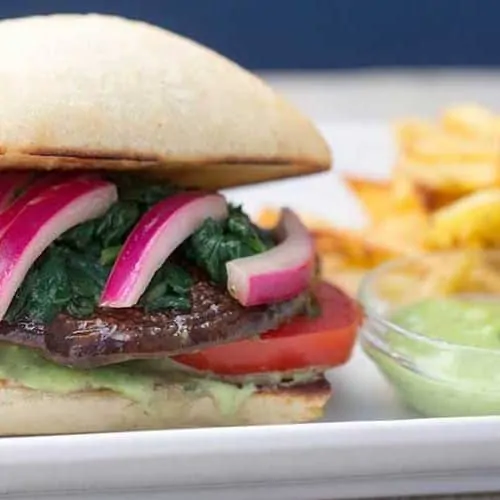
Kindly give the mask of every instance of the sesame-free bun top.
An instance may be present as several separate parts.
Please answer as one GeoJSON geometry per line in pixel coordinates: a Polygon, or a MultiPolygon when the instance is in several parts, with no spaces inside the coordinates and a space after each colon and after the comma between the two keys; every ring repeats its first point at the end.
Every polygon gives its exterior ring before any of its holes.
{"type": "Polygon", "coordinates": [[[312,123],[296,109],[258,78],[229,60],[191,40],[147,23],[99,14],[56,14],[4,20],[0,22],[0,169],[27,168],[143,169],[183,184],[209,188],[219,188],[322,171],[331,167],[330,149],[312,123]]]}

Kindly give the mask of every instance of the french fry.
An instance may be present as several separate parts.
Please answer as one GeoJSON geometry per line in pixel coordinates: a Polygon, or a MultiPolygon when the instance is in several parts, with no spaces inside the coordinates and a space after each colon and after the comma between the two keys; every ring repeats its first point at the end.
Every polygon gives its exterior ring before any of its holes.
{"type": "Polygon", "coordinates": [[[429,261],[422,260],[429,264],[421,281],[422,285],[420,291],[423,297],[439,295],[445,296],[449,295],[479,293],[500,294],[500,268],[497,255],[492,261],[484,253],[468,248],[452,254],[444,252],[441,258],[436,258],[429,261]]]}
{"type": "Polygon", "coordinates": [[[432,262],[433,266],[426,270],[425,278],[421,280],[420,294],[424,297],[439,295],[445,296],[460,293],[464,290],[464,284],[467,291],[473,273],[476,266],[477,256],[476,252],[464,252],[456,255],[443,254],[442,259],[437,259],[432,262]]]}
{"type": "MultiPolygon", "coordinates": [[[[398,168],[394,170],[392,181],[371,180],[348,176],[342,178],[357,197],[372,223],[377,223],[397,213],[414,213],[423,216],[438,209],[470,192],[470,190],[452,184],[444,189],[432,183],[432,173],[423,179],[409,175],[405,175],[403,168],[398,168]],[[426,183],[426,179],[431,179],[430,183],[426,183]]],[[[406,174],[412,174],[411,170],[406,174]]]]}
{"type": "Polygon", "coordinates": [[[476,104],[464,104],[462,105],[454,106],[447,109],[443,112],[440,121],[443,129],[450,133],[458,135],[464,138],[475,138],[500,139],[500,118],[489,110],[476,104]]]}
{"type": "Polygon", "coordinates": [[[406,120],[396,121],[393,125],[393,132],[397,143],[402,151],[405,151],[407,147],[411,146],[416,140],[430,135],[434,135],[440,131],[437,126],[421,119],[408,119],[406,120]]]}
{"type": "Polygon", "coordinates": [[[486,137],[471,138],[467,140],[460,136],[444,133],[420,137],[406,146],[405,152],[408,157],[423,164],[448,163],[497,163],[499,159],[499,153],[496,141],[486,137]]]}
{"type": "Polygon", "coordinates": [[[441,190],[433,186],[418,183],[414,181],[415,182],[411,182],[413,197],[419,205],[419,209],[424,213],[429,214],[445,206],[458,200],[465,194],[460,191],[451,191],[441,190]]]}
{"type": "Polygon", "coordinates": [[[378,222],[390,216],[394,211],[396,200],[393,195],[392,188],[392,183],[388,181],[381,181],[365,179],[349,176],[344,176],[343,179],[352,192],[354,193],[361,204],[372,223],[378,222]]]}
{"type": "Polygon", "coordinates": [[[446,195],[462,196],[473,192],[477,190],[500,186],[500,163],[487,162],[479,163],[463,163],[457,162],[451,163],[437,162],[431,165],[417,161],[409,157],[400,157],[396,169],[400,175],[421,186],[425,186],[434,191],[446,195]]]}
{"type": "Polygon", "coordinates": [[[399,122],[395,133],[399,152],[397,164],[394,169],[394,176],[404,179],[411,185],[423,204],[424,210],[432,211],[475,191],[500,186],[500,118],[484,108],[473,105],[464,105],[446,109],[437,124],[422,121],[408,120],[399,122]]]}
{"type": "Polygon", "coordinates": [[[336,228],[332,228],[320,236],[313,231],[318,250],[321,255],[332,254],[342,257],[347,265],[369,269],[390,259],[413,254],[422,250],[427,228],[427,224],[425,220],[413,214],[390,217],[377,224],[358,231],[336,228]]]}
{"type": "Polygon", "coordinates": [[[388,246],[382,241],[378,241],[364,231],[349,230],[341,228],[331,228],[328,232],[324,232],[320,237],[317,232],[312,233],[316,241],[318,253],[323,254],[333,254],[341,256],[347,265],[356,267],[371,268],[393,257],[399,255],[397,251],[388,246]]]}
{"type": "Polygon", "coordinates": [[[394,169],[392,182],[393,188],[393,197],[395,201],[395,206],[394,208],[397,213],[413,213],[418,214],[423,217],[441,206],[445,203],[444,198],[444,194],[440,191],[428,186],[422,184],[406,175],[399,169],[394,169]]]}
{"type": "Polygon", "coordinates": [[[395,304],[402,304],[438,295],[445,296],[463,291],[465,283],[469,283],[476,265],[475,255],[468,252],[457,254],[446,254],[434,256],[430,259],[425,258],[408,260],[405,264],[398,266],[386,275],[384,279],[376,283],[377,294],[395,304]],[[419,287],[415,287],[415,283],[419,283],[419,287]]]}
{"type": "Polygon", "coordinates": [[[430,220],[430,229],[427,236],[427,244],[434,248],[451,248],[455,247],[478,248],[483,248],[500,245],[500,188],[476,192],[435,212],[430,220]]]}
{"type": "Polygon", "coordinates": [[[364,244],[370,247],[374,253],[382,260],[389,258],[411,255],[422,251],[425,247],[425,239],[427,234],[428,228],[427,220],[419,214],[410,213],[408,214],[399,214],[387,219],[381,223],[368,228],[364,230],[364,244]]]}
{"type": "Polygon", "coordinates": [[[478,293],[500,294],[500,268],[496,265],[492,265],[486,261],[483,265],[477,267],[472,274],[468,283],[467,284],[467,293],[475,292],[478,293]]]}

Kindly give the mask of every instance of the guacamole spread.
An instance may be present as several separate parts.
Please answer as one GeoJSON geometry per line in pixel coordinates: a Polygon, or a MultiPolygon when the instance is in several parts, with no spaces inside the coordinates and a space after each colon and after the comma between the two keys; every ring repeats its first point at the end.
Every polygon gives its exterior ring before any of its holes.
{"type": "Polygon", "coordinates": [[[88,390],[110,390],[142,405],[146,408],[153,398],[155,387],[161,384],[176,384],[195,397],[205,394],[213,398],[222,413],[236,412],[240,404],[255,392],[255,387],[252,383],[232,384],[197,376],[174,369],[158,372],[145,361],[132,361],[120,364],[86,370],[58,365],[45,359],[33,350],[19,346],[0,344],[0,379],[10,380],[30,389],[66,394],[88,390]]]}
{"type": "Polygon", "coordinates": [[[60,365],[46,359],[33,350],[25,347],[0,343],[0,379],[8,380],[30,389],[65,394],[88,390],[110,390],[147,408],[154,396],[155,387],[172,384],[182,387],[186,394],[190,394],[195,398],[206,395],[214,400],[222,414],[229,415],[237,412],[241,404],[256,392],[259,385],[270,387],[293,385],[317,380],[318,373],[313,369],[279,373],[275,372],[244,376],[231,380],[220,379],[214,374],[200,374],[182,367],[169,359],[137,360],[86,370],[60,365]]]}
{"type": "Polygon", "coordinates": [[[390,319],[394,324],[414,334],[406,335],[402,331],[390,330],[373,342],[368,331],[365,340],[365,349],[408,403],[420,413],[430,416],[456,416],[500,414],[500,301],[475,297],[432,298],[395,310],[390,319]]]}

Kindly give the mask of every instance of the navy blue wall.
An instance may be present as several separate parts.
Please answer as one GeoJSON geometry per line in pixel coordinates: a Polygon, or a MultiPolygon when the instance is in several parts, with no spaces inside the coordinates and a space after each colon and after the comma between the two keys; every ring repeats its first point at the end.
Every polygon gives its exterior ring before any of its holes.
{"type": "Polygon", "coordinates": [[[500,65],[500,0],[164,0],[136,2],[112,0],[32,0],[0,1],[0,17],[60,11],[95,11],[115,13],[156,23],[198,39],[250,68],[259,69],[285,69],[344,68],[374,66],[407,66],[466,65],[483,66],[500,65]]]}

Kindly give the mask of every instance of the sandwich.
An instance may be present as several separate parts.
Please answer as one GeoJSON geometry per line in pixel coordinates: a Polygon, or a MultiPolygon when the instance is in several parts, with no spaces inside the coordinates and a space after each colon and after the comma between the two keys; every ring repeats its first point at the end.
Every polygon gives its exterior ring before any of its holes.
{"type": "Polygon", "coordinates": [[[113,16],[56,14],[0,21],[1,73],[0,124],[0,435],[39,435],[195,427],[309,422],[320,418],[331,391],[324,372],[349,360],[360,315],[357,305],[339,289],[322,281],[312,238],[295,212],[283,206],[279,223],[271,230],[259,228],[241,206],[229,202],[222,192],[232,187],[323,172],[333,165],[329,147],[312,122],[256,76],[200,44],[157,26],[113,16]]]}

